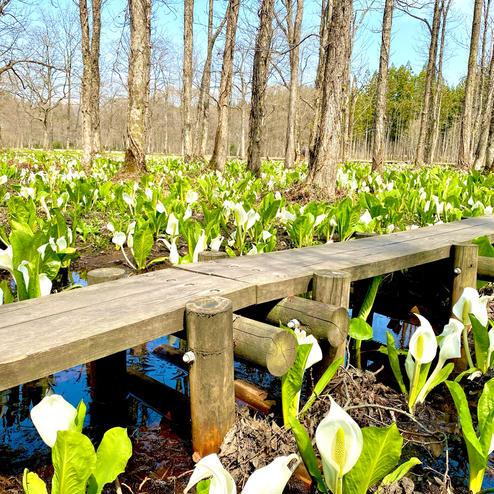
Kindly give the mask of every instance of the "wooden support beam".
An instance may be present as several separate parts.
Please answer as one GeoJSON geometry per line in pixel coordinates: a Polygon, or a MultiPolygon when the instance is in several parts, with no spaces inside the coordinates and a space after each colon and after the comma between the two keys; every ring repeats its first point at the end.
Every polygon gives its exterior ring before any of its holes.
{"type": "Polygon", "coordinates": [[[187,303],[185,307],[185,324],[187,335],[188,349],[194,354],[194,361],[190,366],[189,377],[192,429],[192,440],[193,448],[201,457],[218,452],[225,434],[233,424],[235,419],[234,372],[233,363],[233,325],[232,302],[227,299],[219,297],[206,297],[193,302],[187,303]]]}
{"type": "Polygon", "coordinates": [[[276,404],[275,400],[268,399],[268,392],[257,386],[249,382],[235,378],[234,386],[235,384],[235,396],[249,405],[262,412],[268,414],[273,406],[276,404]]]}
{"type": "MultiPolygon", "coordinates": [[[[188,397],[176,390],[148,376],[142,372],[132,368],[128,368],[127,373],[127,378],[128,390],[135,396],[163,415],[167,416],[176,423],[185,425],[190,423],[190,406],[188,397]]],[[[183,430],[188,431],[189,427],[183,430]]]]}
{"type": "Polygon", "coordinates": [[[477,270],[478,278],[484,281],[489,281],[494,282],[494,258],[490,257],[480,256],[478,258],[478,265],[477,270]]]}
{"type": "Polygon", "coordinates": [[[292,319],[297,319],[309,335],[310,333],[319,340],[328,341],[331,346],[338,347],[344,344],[349,327],[349,317],[348,312],[345,308],[330,305],[317,301],[294,296],[280,300],[270,311],[267,316],[267,321],[275,325],[281,323],[285,325],[292,319]]]}
{"type": "Polygon", "coordinates": [[[126,273],[126,270],[122,268],[112,267],[105,268],[100,268],[91,270],[87,274],[87,279],[88,285],[93,285],[109,281],[113,281],[125,277],[126,273]]]}
{"type": "Polygon", "coordinates": [[[268,324],[234,314],[233,319],[233,336],[235,347],[235,355],[246,362],[251,363],[268,370],[272,375],[278,377],[286,374],[294,362],[297,355],[297,339],[288,331],[279,327],[268,324]]]}

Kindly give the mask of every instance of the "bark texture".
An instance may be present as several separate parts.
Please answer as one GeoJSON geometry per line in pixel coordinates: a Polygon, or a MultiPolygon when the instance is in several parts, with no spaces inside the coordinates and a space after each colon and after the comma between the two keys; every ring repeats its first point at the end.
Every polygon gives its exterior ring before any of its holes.
{"type": "Polygon", "coordinates": [[[194,0],[184,0],[184,41],[183,64],[183,81],[182,98],[183,120],[183,148],[184,160],[187,162],[191,160],[193,155],[192,134],[192,103],[191,105],[192,93],[193,63],[193,18],[194,0]]]}
{"type": "Polygon", "coordinates": [[[99,67],[102,0],[91,0],[92,33],[90,26],[88,5],[87,0],[79,0],[79,13],[81,28],[81,44],[83,67],[81,83],[82,149],[81,165],[88,170],[94,157],[101,149],[100,120],[100,109],[99,105],[100,95],[100,74],[99,67]]]}
{"type": "Polygon", "coordinates": [[[372,170],[381,173],[382,171],[384,159],[385,133],[386,98],[388,83],[388,71],[392,22],[394,4],[394,0],[386,0],[384,8],[382,27],[382,36],[380,52],[380,59],[377,83],[375,111],[374,118],[374,128],[372,158],[372,170]]]}
{"type": "Polygon", "coordinates": [[[259,177],[261,170],[261,152],[263,121],[265,113],[264,107],[270,58],[270,49],[272,37],[272,25],[274,13],[274,0],[262,0],[262,4],[259,12],[260,21],[258,33],[256,40],[253,66],[251,92],[251,106],[249,124],[249,136],[247,168],[259,177]]]}
{"type": "Polygon", "coordinates": [[[427,67],[423,102],[421,114],[419,135],[417,145],[415,161],[417,165],[423,165],[426,152],[426,142],[432,140],[432,135],[428,135],[428,130],[430,129],[429,122],[432,118],[433,106],[432,107],[433,100],[434,82],[436,78],[436,63],[440,25],[442,13],[442,8],[443,0],[435,0],[433,19],[431,33],[431,38],[429,48],[429,55],[427,67]]]}
{"type": "Polygon", "coordinates": [[[290,70],[289,95],[285,152],[285,166],[288,168],[293,168],[295,163],[296,153],[296,147],[295,136],[297,117],[298,91],[298,81],[300,52],[299,47],[301,35],[301,29],[303,14],[303,0],[296,0],[296,9],[294,15],[294,0],[284,0],[284,4],[286,9],[286,25],[285,34],[288,42],[290,70]]]}
{"type": "Polygon", "coordinates": [[[218,123],[216,131],[214,148],[210,163],[211,167],[218,170],[223,171],[225,166],[227,156],[228,144],[228,116],[232,89],[233,59],[239,10],[240,0],[229,0],[227,11],[227,22],[225,42],[225,46],[223,54],[223,61],[218,98],[218,123]]]}
{"type": "Polygon", "coordinates": [[[323,61],[324,68],[321,83],[320,111],[314,124],[314,142],[310,145],[308,183],[326,189],[327,194],[331,196],[335,194],[337,164],[340,147],[341,131],[341,117],[344,91],[346,67],[351,55],[351,26],[353,15],[353,2],[349,0],[343,0],[333,5],[331,21],[328,34],[327,44],[324,48],[323,61]]]}
{"type": "Polygon", "coordinates": [[[208,40],[206,61],[205,61],[201,79],[198,104],[198,115],[196,127],[196,158],[203,160],[206,153],[208,134],[209,105],[210,101],[210,86],[213,49],[217,38],[221,32],[226,22],[226,14],[219,26],[213,34],[213,21],[214,7],[213,0],[209,0],[208,21],[208,40]]]}
{"type": "Polygon", "coordinates": [[[150,44],[151,28],[151,0],[129,0],[130,20],[130,43],[128,81],[127,142],[124,167],[125,171],[133,172],[146,169],[145,161],[147,144],[147,123],[149,100],[151,42],[150,44]]]}
{"type": "Polygon", "coordinates": [[[474,91],[476,86],[477,56],[478,52],[483,0],[475,0],[470,45],[470,50],[468,62],[468,71],[466,80],[460,134],[460,141],[458,161],[459,166],[466,169],[471,169],[474,161],[473,156],[473,132],[474,128],[473,113],[474,91]]]}

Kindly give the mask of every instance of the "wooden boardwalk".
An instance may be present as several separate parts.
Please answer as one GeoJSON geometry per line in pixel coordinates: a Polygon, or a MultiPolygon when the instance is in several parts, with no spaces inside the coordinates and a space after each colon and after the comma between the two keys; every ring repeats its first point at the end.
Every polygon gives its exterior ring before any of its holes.
{"type": "Polygon", "coordinates": [[[234,310],[308,291],[314,272],[318,270],[344,270],[350,273],[353,281],[451,257],[452,246],[457,243],[468,242],[479,236],[488,235],[494,242],[494,216],[491,215],[425,228],[345,242],[204,263],[185,265],[111,282],[90,287],[0,307],[0,390],[8,388],[124,350],[183,329],[184,309],[187,302],[209,295],[223,296],[232,300],[234,310]]]}

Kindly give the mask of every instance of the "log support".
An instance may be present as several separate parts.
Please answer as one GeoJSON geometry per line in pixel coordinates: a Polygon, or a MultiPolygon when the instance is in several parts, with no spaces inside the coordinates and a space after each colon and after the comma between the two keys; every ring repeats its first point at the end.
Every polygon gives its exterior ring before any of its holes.
{"type": "Polygon", "coordinates": [[[233,360],[233,326],[232,301],[219,297],[207,297],[185,304],[185,324],[187,335],[188,351],[193,353],[194,359],[189,371],[190,400],[192,427],[192,442],[194,451],[203,457],[209,454],[218,452],[225,434],[233,424],[235,419],[234,375],[233,360]]]}

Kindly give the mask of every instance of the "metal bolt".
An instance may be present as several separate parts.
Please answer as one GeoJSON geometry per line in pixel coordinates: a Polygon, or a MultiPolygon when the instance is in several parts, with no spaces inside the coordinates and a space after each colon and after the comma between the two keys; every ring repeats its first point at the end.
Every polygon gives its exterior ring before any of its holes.
{"type": "Polygon", "coordinates": [[[187,351],[183,356],[183,361],[188,364],[190,364],[194,362],[195,360],[195,356],[193,352],[191,351],[187,351]]]}
{"type": "Polygon", "coordinates": [[[460,267],[456,267],[455,269],[454,267],[454,274],[457,275],[461,274],[462,271],[460,267]]]}

